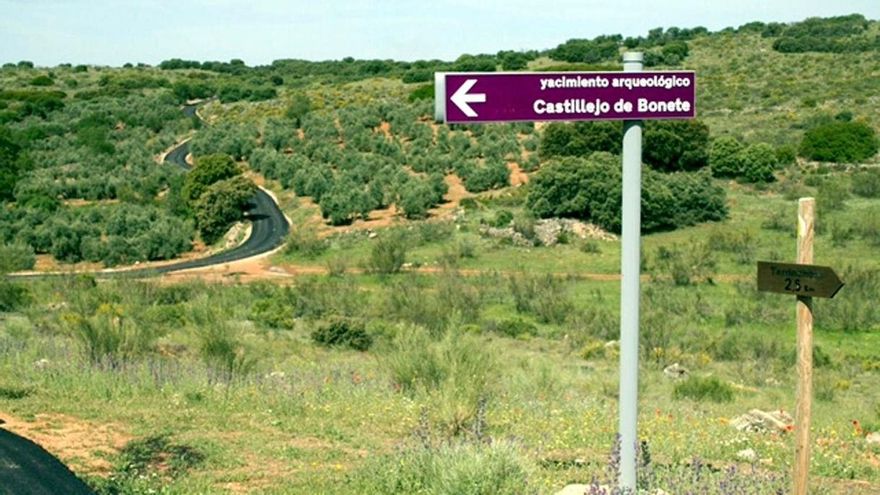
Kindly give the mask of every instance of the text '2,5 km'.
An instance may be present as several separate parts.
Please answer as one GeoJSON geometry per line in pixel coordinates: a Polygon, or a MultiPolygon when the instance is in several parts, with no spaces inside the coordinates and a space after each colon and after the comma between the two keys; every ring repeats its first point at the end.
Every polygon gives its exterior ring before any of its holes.
{"type": "Polygon", "coordinates": [[[762,291],[804,296],[828,298],[833,298],[844,284],[832,268],[824,266],[758,261],[758,289],[762,291]]]}

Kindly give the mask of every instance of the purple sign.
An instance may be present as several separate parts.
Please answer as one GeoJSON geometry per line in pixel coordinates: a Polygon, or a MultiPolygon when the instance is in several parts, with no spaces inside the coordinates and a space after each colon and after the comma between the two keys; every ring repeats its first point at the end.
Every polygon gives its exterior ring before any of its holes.
{"type": "Polygon", "coordinates": [[[624,120],[651,119],[683,119],[695,117],[695,73],[691,71],[660,71],[656,72],[575,72],[551,73],[435,73],[435,111],[437,119],[449,123],[464,123],[530,121],[624,120]]]}

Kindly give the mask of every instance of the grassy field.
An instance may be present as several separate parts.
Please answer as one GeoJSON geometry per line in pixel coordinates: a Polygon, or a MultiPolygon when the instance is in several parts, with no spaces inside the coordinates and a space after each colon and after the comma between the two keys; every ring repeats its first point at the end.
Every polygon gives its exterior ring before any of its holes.
{"type": "MultiPolygon", "coordinates": [[[[31,303],[3,317],[0,410],[20,420],[44,422],[44,434],[72,422],[85,429],[109,424],[127,442],[163,434],[163,442],[147,444],[160,452],[131,469],[131,449],[116,454],[85,451],[64,459],[86,475],[95,455],[110,464],[98,472],[135,493],[152,487],[172,494],[221,490],[273,493],[357,493],[365,487],[401,486],[391,465],[404,465],[416,472],[444,465],[454,479],[469,464],[500,485],[513,479],[519,493],[552,493],[567,483],[605,474],[616,428],[617,352],[612,345],[618,322],[617,242],[577,240],[551,247],[520,248],[479,235],[479,225],[510,202],[489,199],[452,221],[420,223],[379,231],[376,240],[360,233],[333,235],[315,256],[280,254],[274,263],[328,268],[342,257],[346,267],[331,274],[299,277],[282,286],[266,283],[218,285],[76,279],[27,283],[31,303]],[[342,317],[346,333],[362,331],[373,343],[367,352],[320,345],[315,333],[342,317]],[[406,246],[407,269],[395,274],[371,273],[374,254],[385,237],[406,246]]],[[[773,192],[731,188],[731,219],[725,222],[644,237],[648,277],[643,287],[640,435],[648,443],[653,467],[659,472],[676,472],[695,459],[721,470],[733,465],[768,476],[789,471],[793,450],[791,434],[737,432],[728,422],[752,409],[793,411],[795,398],[793,300],[754,291],[754,260],[794,258],[793,202],[773,192]],[[694,269],[695,283],[677,285],[656,257],[662,247],[688,254],[704,243],[713,244],[714,267],[694,269]],[[661,370],[676,361],[690,370],[699,395],[686,397],[661,370]],[[751,469],[736,453],[750,447],[757,454],[751,469]]],[[[836,266],[849,284],[836,300],[817,302],[813,481],[827,493],[869,493],[880,485],[877,448],[866,445],[863,433],[880,429],[877,315],[869,301],[876,296],[876,238],[854,236],[841,246],[825,228],[817,235],[816,263],[836,266]]],[[[851,199],[827,221],[858,223],[877,202],[851,199]]]]}
{"type": "MultiPolygon", "coordinates": [[[[480,130],[431,123],[429,101],[408,99],[422,85],[402,83],[399,68],[389,77],[323,73],[295,75],[295,63],[288,69],[255,68],[244,76],[205,69],[57,68],[52,88],[66,90],[64,110],[8,121],[14,136],[36,136],[27,151],[41,163],[20,179],[37,193],[72,201],[103,201],[101,208],[163,206],[176,216],[168,197],[177,173],[159,168],[151,158],[183,135],[194,134],[194,147],[234,155],[253,179],[274,191],[293,225],[286,247],[268,259],[265,281],[210,283],[197,279],[111,280],[84,275],[0,283],[0,419],[60,457],[102,494],[190,493],[391,494],[552,494],[571,482],[614,484],[617,421],[620,245],[614,236],[560,234],[552,247],[535,242],[538,222],[525,207],[529,184],[468,192],[415,221],[397,212],[377,221],[355,217],[350,225],[332,226],[322,218],[322,203],[295,190],[342,179],[372,193],[376,177],[384,211],[388,196],[429,183],[429,173],[446,181],[483,169],[490,154],[503,167],[538,156],[541,127],[492,125],[480,130]],[[100,164],[110,178],[121,181],[136,163],[157,173],[152,197],[122,189],[92,194],[85,147],[93,126],[103,140],[139,159],[100,164]],[[219,92],[269,87],[268,75],[285,76],[266,97],[211,100],[199,108],[207,124],[181,118],[179,84],[207,81],[219,92]],[[308,116],[290,116],[291,103],[304,97],[312,104],[308,116]],[[153,110],[156,122],[141,122],[124,102],[153,110]],[[510,226],[523,242],[488,230],[510,226]],[[90,126],[81,113],[113,116],[90,126]]],[[[731,423],[751,410],[793,413],[796,399],[794,301],[786,296],[756,292],[757,260],[794,262],[797,198],[815,196],[818,204],[815,264],[832,266],[847,284],[835,299],[816,301],[811,493],[880,493],[880,445],[867,443],[867,434],[880,432],[880,184],[877,154],[862,164],[822,164],[799,159],[778,169],[769,185],[712,178],[726,192],[727,219],[643,236],[639,419],[641,488],[672,493],[765,494],[787,492],[794,450],[791,428],[739,432],[731,423]],[[675,363],[689,371],[676,380],[663,371],[675,363]]],[[[772,39],[741,31],[695,37],[682,67],[698,71],[699,114],[715,138],[725,135],[795,150],[811,121],[844,113],[878,128],[880,52],[783,54],[772,50],[772,39]]],[[[5,240],[22,241],[13,220],[77,255],[82,242],[56,243],[69,225],[53,219],[56,237],[42,231],[48,215],[20,198],[3,205],[5,240]]],[[[11,68],[0,70],[0,90],[27,88],[37,69],[11,68]]],[[[544,57],[531,62],[532,69],[560,64],[544,57]]],[[[50,213],[59,217],[73,207],[62,202],[50,213]]],[[[109,215],[88,222],[113,224],[109,215]]]]}

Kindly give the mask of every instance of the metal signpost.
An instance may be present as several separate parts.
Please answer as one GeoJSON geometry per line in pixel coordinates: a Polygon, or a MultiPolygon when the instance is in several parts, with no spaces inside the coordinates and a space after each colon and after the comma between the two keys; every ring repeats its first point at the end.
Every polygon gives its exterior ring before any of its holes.
{"type": "Polygon", "coordinates": [[[806,495],[808,491],[808,478],[810,455],[810,432],[812,405],[812,380],[813,324],[812,297],[833,298],[844,284],[830,267],[812,265],[815,216],[815,198],[800,198],[799,203],[797,237],[797,264],[759,261],[757,275],[758,290],[793,295],[797,296],[796,311],[797,339],[797,365],[798,373],[795,436],[795,453],[793,495],[806,495]]]}
{"type": "Polygon", "coordinates": [[[620,382],[619,422],[620,444],[620,487],[633,491],[636,485],[637,410],[640,279],[640,232],[642,120],[655,119],[686,119],[695,117],[695,73],[691,71],[671,71],[643,72],[643,53],[629,52],[623,56],[623,72],[501,73],[435,73],[435,119],[448,123],[468,123],[545,121],[624,120],[624,131],[622,157],[623,174],[622,211],[620,382]]]}

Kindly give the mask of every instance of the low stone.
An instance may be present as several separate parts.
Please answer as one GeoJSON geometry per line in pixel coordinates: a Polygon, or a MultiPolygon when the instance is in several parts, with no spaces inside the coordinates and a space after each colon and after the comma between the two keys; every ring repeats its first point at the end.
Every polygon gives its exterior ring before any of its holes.
{"type": "Polygon", "coordinates": [[[378,235],[376,232],[371,232],[368,234],[368,238],[371,239],[373,239],[379,236],[378,235]]]}
{"type": "Polygon", "coordinates": [[[880,432],[875,432],[868,434],[866,437],[866,442],[870,445],[880,445],[880,432]]]}
{"type": "Polygon", "coordinates": [[[47,368],[48,368],[51,363],[48,359],[44,358],[43,358],[34,362],[34,367],[39,370],[43,370],[47,368]]]}
{"type": "Polygon", "coordinates": [[[736,453],[736,458],[743,461],[749,462],[753,462],[757,460],[757,454],[753,449],[749,448],[747,449],[741,450],[736,453]]]}
{"type": "Polygon", "coordinates": [[[679,363],[675,363],[671,365],[664,368],[663,373],[668,377],[674,379],[678,379],[683,378],[689,374],[689,371],[685,368],[679,365],[679,363]]]}
{"type": "Polygon", "coordinates": [[[776,411],[768,412],[756,409],[752,409],[747,413],[731,420],[730,424],[739,431],[760,432],[772,431],[785,432],[793,430],[793,419],[789,414],[783,411],[776,411]]]}
{"type": "Polygon", "coordinates": [[[557,491],[555,495],[585,495],[588,489],[588,485],[580,484],[572,484],[565,486],[561,491],[557,491]]]}

